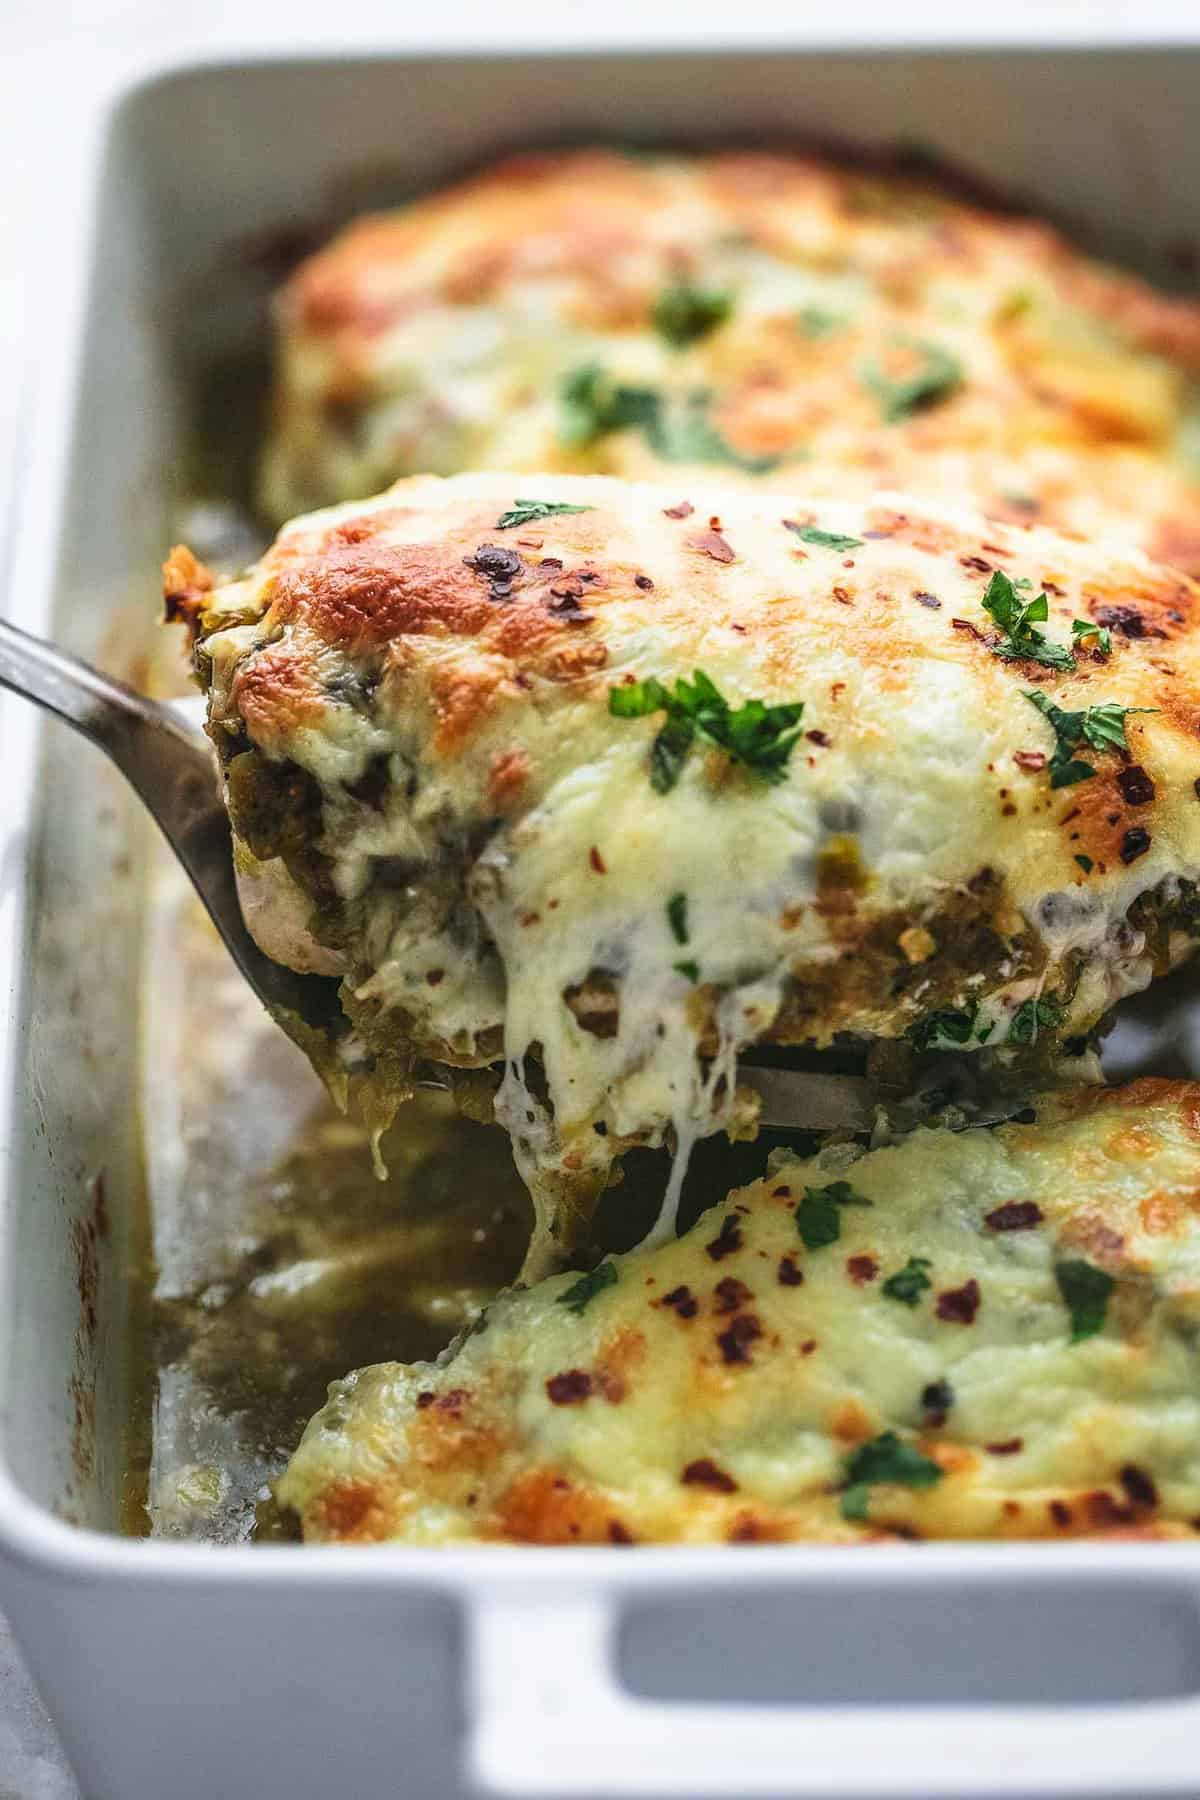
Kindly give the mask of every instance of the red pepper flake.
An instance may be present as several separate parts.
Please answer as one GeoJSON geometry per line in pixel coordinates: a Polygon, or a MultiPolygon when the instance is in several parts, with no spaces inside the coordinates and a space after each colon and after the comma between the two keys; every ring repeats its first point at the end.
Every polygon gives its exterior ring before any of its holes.
{"type": "Polygon", "coordinates": [[[545,1386],[548,1397],[554,1405],[578,1404],[588,1399],[592,1391],[592,1378],[585,1370],[574,1369],[560,1373],[546,1380],[545,1386]]]}
{"type": "Polygon", "coordinates": [[[715,1310],[718,1314],[726,1314],[735,1312],[753,1298],[753,1293],[744,1283],[732,1276],[727,1276],[717,1283],[714,1290],[715,1310]]]}
{"type": "Polygon", "coordinates": [[[540,537],[523,537],[516,540],[517,544],[521,547],[535,549],[541,549],[544,545],[544,539],[540,537]]]}
{"type": "Polygon", "coordinates": [[[721,1350],[724,1363],[734,1365],[751,1363],[749,1346],[763,1335],[762,1325],[753,1314],[740,1314],[733,1319],[727,1330],[717,1336],[716,1342],[721,1350]]]}
{"type": "Polygon", "coordinates": [[[426,1390],[419,1393],[416,1397],[416,1406],[418,1410],[425,1410],[433,1404],[435,1396],[432,1391],[426,1390]]]}
{"type": "Polygon", "coordinates": [[[635,585],[640,589],[644,591],[652,591],[654,588],[654,582],[650,577],[644,574],[638,574],[635,578],[635,585]]]}
{"type": "Polygon", "coordinates": [[[548,557],[541,560],[538,566],[540,570],[549,571],[561,571],[564,566],[562,559],[552,557],[548,557]]]}
{"type": "Polygon", "coordinates": [[[951,620],[952,628],[958,631],[965,632],[978,641],[985,641],[984,633],[970,621],[956,617],[951,620]]]}
{"type": "Polygon", "coordinates": [[[966,568],[983,573],[991,573],[994,566],[982,557],[972,555],[959,558],[960,564],[966,568]]]}
{"type": "Polygon", "coordinates": [[[1008,1440],[986,1444],[985,1448],[990,1455],[1003,1456],[1019,1453],[1023,1448],[1023,1440],[1020,1436],[1008,1440]]]}
{"type": "Polygon", "coordinates": [[[786,1185],[781,1185],[772,1190],[772,1197],[779,1198],[790,1198],[792,1191],[790,1187],[786,1185]]]}
{"type": "Polygon", "coordinates": [[[1039,585],[1047,592],[1053,594],[1057,597],[1064,597],[1066,593],[1065,589],[1050,579],[1043,577],[1039,585]]]}
{"type": "Polygon", "coordinates": [[[694,508],[690,502],[684,500],[674,507],[663,509],[665,516],[678,520],[690,517],[694,513],[694,508]]]}
{"type": "Polygon", "coordinates": [[[1044,1216],[1039,1206],[1033,1202],[1014,1202],[1002,1204],[984,1216],[984,1223],[992,1230],[998,1232],[1018,1231],[1031,1229],[1042,1222],[1044,1216]]]}
{"type": "Polygon", "coordinates": [[[1022,769],[1031,772],[1040,772],[1045,768],[1048,760],[1046,753],[1036,750],[1020,751],[1014,753],[1013,760],[1016,765],[1022,769]]]}
{"type": "Polygon", "coordinates": [[[852,597],[847,589],[842,586],[835,586],[832,591],[834,599],[840,603],[846,605],[852,605],[852,597]]]}
{"type": "Polygon", "coordinates": [[[1120,1469],[1118,1478],[1128,1498],[1134,1505],[1151,1508],[1157,1507],[1159,1498],[1156,1486],[1152,1478],[1135,1465],[1127,1464],[1120,1469]]]}
{"type": "Polygon", "coordinates": [[[681,1484],[705,1487],[717,1492],[732,1493],[738,1491],[738,1483],[710,1459],[705,1458],[693,1461],[686,1465],[680,1477],[681,1484]]]}
{"type": "Polygon", "coordinates": [[[589,859],[590,865],[594,872],[603,875],[607,873],[607,867],[601,854],[596,846],[592,846],[589,853],[589,859]]]}
{"type": "Polygon", "coordinates": [[[1156,795],[1155,783],[1144,768],[1139,765],[1135,765],[1122,769],[1117,776],[1117,785],[1123,797],[1128,804],[1135,806],[1148,804],[1154,800],[1156,795]]]}
{"type": "Polygon", "coordinates": [[[829,747],[832,739],[823,731],[816,728],[805,733],[806,740],[820,747],[829,747]]]}
{"type": "Polygon", "coordinates": [[[814,1339],[808,1339],[800,1344],[800,1351],[801,1355],[806,1357],[815,1352],[818,1347],[818,1340],[814,1339]]]}
{"type": "Polygon", "coordinates": [[[432,969],[427,972],[425,979],[428,985],[433,986],[437,986],[443,981],[445,974],[444,969],[432,969]]]}
{"type": "Polygon", "coordinates": [[[912,597],[923,606],[932,610],[940,610],[942,603],[934,594],[922,590],[916,590],[912,597]]]}
{"type": "Polygon", "coordinates": [[[1113,1528],[1132,1522],[1134,1516],[1131,1508],[1120,1505],[1107,1490],[1099,1489],[1086,1495],[1084,1501],[1091,1524],[1099,1529],[1113,1528]]]}
{"type": "Polygon", "coordinates": [[[688,548],[705,555],[722,564],[730,564],[737,559],[732,547],[718,530],[710,528],[708,531],[694,534],[685,541],[688,548]]]}
{"type": "Polygon", "coordinates": [[[937,1316],[945,1321],[968,1325],[973,1323],[981,1302],[981,1294],[977,1280],[970,1278],[960,1289],[943,1291],[937,1298],[936,1307],[937,1316]]]}
{"type": "Polygon", "coordinates": [[[1133,827],[1125,832],[1120,846],[1120,856],[1122,863],[1127,865],[1138,859],[1148,851],[1151,845],[1151,835],[1142,827],[1133,827]]]}
{"type": "Polygon", "coordinates": [[[698,1302],[686,1285],[680,1285],[663,1296],[657,1304],[673,1309],[681,1319],[690,1319],[696,1316],[698,1309],[698,1302]]]}
{"type": "Polygon", "coordinates": [[[436,1399],[437,1410],[456,1414],[460,1413],[463,1406],[469,1397],[468,1390],[461,1388],[456,1388],[447,1391],[436,1399]]]}
{"type": "Polygon", "coordinates": [[[1092,616],[1099,625],[1106,626],[1129,640],[1138,640],[1148,637],[1163,638],[1166,634],[1160,629],[1149,627],[1144,616],[1136,605],[1128,603],[1111,605],[1102,605],[1094,608],[1092,616]]]}
{"type": "Polygon", "coordinates": [[[872,1256],[864,1254],[850,1257],[847,1261],[846,1268],[850,1279],[855,1285],[862,1286],[867,1285],[877,1277],[879,1270],[879,1264],[872,1256]]]}
{"type": "Polygon", "coordinates": [[[608,1527],[608,1534],[611,1544],[623,1546],[633,1545],[635,1541],[634,1537],[624,1525],[618,1520],[611,1520],[608,1527]]]}
{"type": "Polygon", "coordinates": [[[743,1247],[743,1240],[739,1219],[731,1212],[724,1219],[718,1236],[706,1245],[707,1254],[714,1261],[719,1261],[743,1247]]]}
{"type": "Polygon", "coordinates": [[[777,1273],[779,1284],[784,1286],[795,1287],[803,1284],[804,1278],[803,1272],[798,1267],[792,1255],[784,1255],[779,1261],[777,1273]]]}
{"type": "Polygon", "coordinates": [[[1053,1500],[1048,1503],[1048,1509],[1053,1522],[1062,1529],[1066,1529],[1070,1527],[1073,1521],[1073,1515],[1071,1509],[1065,1502],[1058,1500],[1053,1500]]]}

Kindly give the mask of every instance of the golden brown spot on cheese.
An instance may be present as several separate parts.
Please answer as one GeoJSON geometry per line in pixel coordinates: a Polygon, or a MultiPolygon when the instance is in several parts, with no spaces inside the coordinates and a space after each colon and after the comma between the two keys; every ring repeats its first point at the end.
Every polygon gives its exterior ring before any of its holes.
{"type": "Polygon", "coordinates": [[[528,755],[523,749],[516,748],[503,752],[497,752],[492,759],[488,781],[488,797],[494,807],[500,811],[506,810],[518,801],[528,779],[530,767],[528,755]]]}
{"type": "Polygon", "coordinates": [[[844,1444],[853,1444],[866,1441],[874,1435],[876,1428],[875,1420],[859,1401],[851,1397],[838,1402],[831,1413],[828,1428],[832,1436],[844,1444]]]}
{"type": "Polygon", "coordinates": [[[1146,1197],[1139,1204],[1139,1215],[1143,1229],[1149,1236],[1166,1236],[1178,1233],[1185,1219],[1186,1209],[1177,1196],[1160,1191],[1146,1197]]]}
{"type": "Polygon", "coordinates": [[[252,738],[268,749],[304,727],[318,725],[326,706],[313,659],[302,643],[291,637],[265,646],[241,663],[233,680],[233,699],[252,738]]]}
{"type": "Polygon", "coordinates": [[[317,1525],[322,1534],[341,1541],[367,1541],[386,1536],[389,1522],[386,1508],[381,1506],[375,1485],[363,1480],[337,1480],[322,1493],[313,1510],[317,1525]]]}
{"type": "Polygon", "coordinates": [[[214,585],[214,577],[211,571],[197,559],[187,546],[180,544],[173,546],[162,566],[165,622],[183,622],[193,640],[197,634],[200,618],[214,585]]]}
{"type": "Polygon", "coordinates": [[[610,1504],[596,1491],[573,1484],[552,1466],[532,1469],[515,1480],[503,1496],[497,1509],[496,1536],[516,1542],[550,1545],[611,1543],[612,1514],[610,1504]]]}

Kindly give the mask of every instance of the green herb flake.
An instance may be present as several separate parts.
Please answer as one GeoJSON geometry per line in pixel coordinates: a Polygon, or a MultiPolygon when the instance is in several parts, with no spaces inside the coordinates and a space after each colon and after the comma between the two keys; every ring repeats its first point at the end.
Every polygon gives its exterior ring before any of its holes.
{"type": "Polygon", "coordinates": [[[843,1494],[841,1509],[843,1518],[861,1521],[868,1517],[870,1488],[877,1484],[891,1484],[917,1489],[932,1488],[942,1479],[943,1472],[938,1464],[892,1430],[888,1430],[856,1449],[847,1459],[845,1466],[847,1486],[843,1494]]]}
{"type": "Polygon", "coordinates": [[[824,531],[812,526],[801,525],[793,521],[785,520],[784,525],[803,542],[807,544],[836,551],[849,551],[862,547],[865,540],[824,531]]]}
{"type": "Polygon", "coordinates": [[[1036,1043],[1041,1029],[1055,1029],[1061,1025],[1064,1017],[1063,1009],[1051,1001],[1040,999],[1028,999],[1015,1010],[1009,1025],[1008,1042],[1021,1045],[1036,1043]]]}
{"type": "Polygon", "coordinates": [[[993,653],[1007,659],[1030,660],[1059,670],[1073,670],[1076,665],[1072,653],[1064,647],[1050,642],[1035,626],[1048,620],[1048,598],[1044,592],[1028,602],[1021,602],[1018,589],[1029,586],[1028,582],[1015,583],[1002,571],[995,569],[980,603],[1004,633],[1007,641],[993,647],[993,653]]]}
{"type": "Polygon", "coordinates": [[[1105,657],[1111,656],[1113,648],[1111,629],[1102,627],[1090,620],[1075,619],[1072,623],[1072,636],[1081,647],[1086,647],[1086,640],[1093,638],[1097,641],[1094,647],[1105,657]]]}
{"type": "Polygon", "coordinates": [[[521,526],[553,516],[581,514],[594,509],[589,506],[579,506],[549,501],[525,499],[516,499],[511,509],[502,514],[494,528],[498,530],[506,530],[521,526]]]}
{"type": "Polygon", "coordinates": [[[574,1314],[581,1315],[594,1298],[606,1288],[616,1285],[619,1273],[611,1260],[606,1260],[591,1271],[582,1276],[568,1288],[557,1296],[557,1303],[565,1306],[574,1314]]]}
{"type": "Polygon", "coordinates": [[[1071,1316],[1071,1343],[1078,1343],[1098,1334],[1104,1327],[1108,1300],[1116,1285],[1114,1279],[1105,1271],[1083,1260],[1076,1259],[1059,1262],[1055,1265],[1055,1276],[1059,1290],[1071,1316]]]}
{"type": "Polygon", "coordinates": [[[1074,860],[1085,874],[1090,873],[1094,867],[1093,859],[1083,853],[1079,853],[1074,856],[1074,860]]]}
{"type": "Polygon", "coordinates": [[[703,391],[668,405],[655,389],[626,386],[612,381],[599,364],[587,364],[566,375],[560,390],[559,438],[568,446],[584,446],[612,433],[633,429],[640,430],[655,453],[667,462],[726,464],[754,474],[766,473],[779,464],[778,456],[745,456],[728,443],[709,417],[710,395],[703,391]]]}
{"type": "Polygon", "coordinates": [[[666,906],[668,920],[673,937],[678,944],[686,945],[689,941],[687,914],[687,895],[681,891],[670,896],[666,906]]]}
{"type": "Polygon", "coordinates": [[[885,423],[898,423],[949,398],[962,385],[964,370],[958,359],[938,346],[925,341],[899,337],[893,340],[896,345],[919,353],[922,360],[912,376],[896,379],[886,376],[876,360],[865,363],[859,371],[862,384],[879,400],[885,423]]]}
{"type": "Polygon", "coordinates": [[[693,985],[699,982],[700,976],[699,964],[691,958],[675,962],[672,966],[674,971],[685,977],[693,985]]]}
{"type": "Polygon", "coordinates": [[[800,309],[796,316],[796,323],[802,335],[811,340],[816,341],[832,335],[844,328],[846,322],[843,317],[819,306],[811,305],[800,309]]]}
{"type": "Polygon", "coordinates": [[[977,1030],[978,1007],[961,1009],[944,1009],[936,1011],[919,1021],[909,1029],[908,1036],[918,1049],[926,1051],[948,1051],[961,1048],[969,1043],[977,1030]]]}
{"type": "Polygon", "coordinates": [[[1066,787],[1096,776],[1094,765],[1073,756],[1074,750],[1082,743],[1101,753],[1111,750],[1128,751],[1124,720],[1132,714],[1155,712],[1159,709],[1121,707],[1112,703],[1104,703],[1079,711],[1071,711],[1057,706],[1038,690],[1023,690],[1024,697],[1046,718],[1055,733],[1056,748],[1048,766],[1052,788],[1066,787]]]}
{"type": "Polygon", "coordinates": [[[793,1213],[802,1241],[809,1250],[821,1249],[838,1240],[840,1236],[840,1208],[847,1205],[872,1206],[872,1202],[860,1194],[846,1181],[838,1181],[821,1188],[806,1188],[802,1199],[793,1213]]]}
{"type": "Polygon", "coordinates": [[[909,1258],[905,1266],[882,1283],[881,1292],[886,1296],[910,1307],[915,1307],[925,1292],[933,1286],[927,1272],[932,1264],[928,1258],[914,1256],[909,1258]]]}
{"type": "Polygon", "coordinates": [[[674,787],[695,741],[711,744],[767,782],[783,781],[788,759],[801,734],[802,702],[770,705],[753,698],[734,709],[706,673],[696,669],[690,682],[678,677],[671,690],[655,678],[610,687],[609,710],[613,717],[638,718],[663,710],[667,717],[651,748],[650,781],[655,791],[666,794],[674,787]]]}
{"type": "Polygon", "coordinates": [[[652,320],[655,329],[668,343],[677,348],[683,348],[706,337],[728,319],[732,311],[733,297],[730,290],[703,286],[681,279],[663,290],[654,306],[652,320]]]}

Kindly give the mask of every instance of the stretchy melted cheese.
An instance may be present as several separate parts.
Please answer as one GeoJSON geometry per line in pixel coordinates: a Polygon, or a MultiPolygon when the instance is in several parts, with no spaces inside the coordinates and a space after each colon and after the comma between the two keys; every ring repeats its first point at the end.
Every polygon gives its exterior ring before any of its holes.
{"type": "Polygon", "coordinates": [[[919,1131],[900,1145],[858,1157],[844,1149],[780,1165],[770,1177],[732,1195],[676,1244],[611,1260],[596,1277],[561,1276],[495,1302],[481,1327],[437,1364],[381,1364],[334,1383],[279,1485],[279,1498],[299,1513],[307,1539],[325,1541],[600,1543],[852,1539],[870,1535],[1012,1537],[1124,1532],[1189,1536],[1200,1520],[1200,1085],[1147,1080],[1125,1091],[1084,1090],[1045,1105],[1036,1123],[983,1132],[919,1131]]]}
{"type": "Polygon", "coordinates": [[[741,151],[697,157],[632,157],[596,150],[517,158],[396,213],[359,220],[300,268],[281,297],[275,422],[263,469],[264,506],[278,521],[315,505],[361,497],[403,474],[474,469],[592,471],[655,479],[707,465],[719,480],[802,479],[812,493],[856,495],[881,487],[976,497],[985,512],[1085,530],[1114,523],[1156,557],[1200,568],[1200,491],[1195,484],[1200,310],[1082,258],[1047,225],[969,205],[931,183],[845,168],[815,158],[741,151]]]}
{"type": "Polygon", "coordinates": [[[911,1037],[937,1051],[1073,1038],[1193,946],[1200,856],[1200,698],[1194,585],[1132,553],[890,497],[858,506],[771,494],[635,486],[599,478],[475,476],[405,483],[373,501],[296,521],[244,580],[206,592],[177,560],[167,570],[176,603],[198,613],[200,668],[210,683],[210,728],[224,758],[235,830],[263,879],[251,926],[276,957],[339,974],[354,1033],[339,1054],[506,1064],[497,1107],[541,1208],[540,1254],[568,1189],[599,1191],[623,1143],[675,1141],[678,1177],[694,1137],[740,1124],[734,1060],[749,1043],[911,1037]],[[803,704],[778,765],[743,763],[699,737],[662,772],[664,712],[614,717],[636,681],[689,679],[699,669],[730,703],[803,704]],[[1029,629],[1063,661],[1077,620],[1088,630],[1064,669],[1018,656],[982,604],[1000,570],[1024,603],[1045,592],[1047,620],[1029,629]],[[1030,697],[1088,721],[1094,737],[1069,745],[1030,697]],[[559,511],[511,522],[529,495],[559,511]]]}

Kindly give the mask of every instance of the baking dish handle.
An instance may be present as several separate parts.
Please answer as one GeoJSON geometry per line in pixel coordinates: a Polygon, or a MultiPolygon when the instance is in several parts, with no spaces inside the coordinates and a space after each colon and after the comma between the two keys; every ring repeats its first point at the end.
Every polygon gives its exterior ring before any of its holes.
{"type": "Polygon", "coordinates": [[[614,1595],[585,1591],[545,1598],[515,1591],[475,1596],[470,1613],[468,1774],[476,1792],[493,1796],[601,1797],[678,1796],[692,1800],[823,1796],[827,1800],[923,1800],[968,1795],[1000,1800],[1050,1792],[1063,1796],[1193,1797],[1200,1789],[1200,1696],[1120,1705],[1020,1706],[965,1705],[793,1707],[647,1701],[623,1688],[616,1669],[615,1632],[620,1602],[614,1595]]]}

